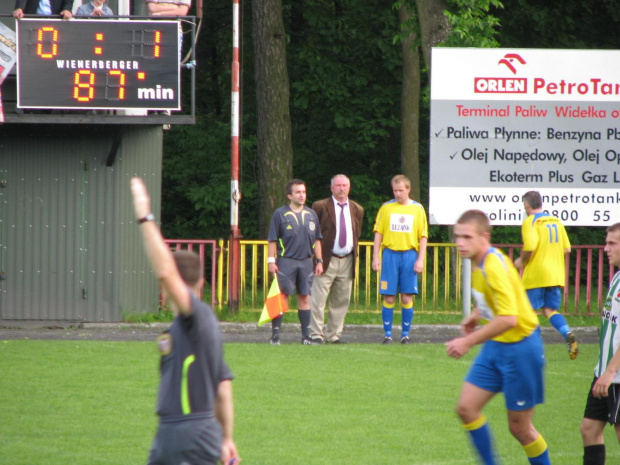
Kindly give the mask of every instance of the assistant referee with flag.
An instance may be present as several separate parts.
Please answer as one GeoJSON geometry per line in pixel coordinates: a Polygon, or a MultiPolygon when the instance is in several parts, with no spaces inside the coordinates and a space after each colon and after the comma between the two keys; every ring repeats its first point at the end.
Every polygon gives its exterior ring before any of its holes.
{"type": "MultiPolygon", "coordinates": [[[[288,204],[277,209],[272,216],[268,238],[268,269],[270,273],[276,273],[280,288],[283,294],[290,297],[297,289],[298,313],[302,336],[301,343],[305,345],[314,344],[310,337],[310,322],[311,318],[310,297],[314,275],[321,275],[323,271],[321,244],[322,237],[317,216],[313,210],[305,206],[306,198],[306,187],[304,181],[297,179],[293,179],[287,183],[286,194],[289,200],[288,204]]],[[[272,332],[271,345],[280,345],[280,331],[282,319],[282,314],[272,320],[272,332]]]]}

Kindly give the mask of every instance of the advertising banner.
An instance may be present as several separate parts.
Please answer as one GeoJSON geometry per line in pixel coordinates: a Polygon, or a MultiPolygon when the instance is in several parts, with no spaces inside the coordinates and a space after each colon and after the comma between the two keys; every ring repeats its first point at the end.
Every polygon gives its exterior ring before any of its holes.
{"type": "Polygon", "coordinates": [[[16,36],[14,31],[2,23],[0,23],[0,86],[15,64],[16,60],[16,36]]]}
{"type": "Polygon", "coordinates": [[[474,208],[484,211],[494,225],[520,225],[525,217],[521,197],[528,190],[537,190],[543,195],[543,207],[570,226],[607,226],[620,220],[620,51],[578,50],[434,48],[432,52],[431,97],[429,217],[431,224],[453,224],[463,211],[474,208]]]}

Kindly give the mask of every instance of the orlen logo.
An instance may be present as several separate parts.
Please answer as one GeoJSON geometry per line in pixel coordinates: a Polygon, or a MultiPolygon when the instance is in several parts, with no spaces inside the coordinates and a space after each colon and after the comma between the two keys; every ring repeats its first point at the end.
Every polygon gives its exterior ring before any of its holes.
{"type": "Polygon", "coordinates": [[[517,72],[516,68],[512,64],[515,60],[519,62],[520,64],[525,65],[526,63],[520,55],[511,53],[509,53],[504,56],[504,58],[500,60],[498,64],[502,64],[507,66],[512,72],[516,76],[517,72]]]}
{"type": "MultiPolygon", "coordinates": [[[[474,93],[527,93],[527,78],[522,78],[484,77],[474,78],[474,93]]],[[[526,65],[525,61],[519,54],[513,53],[507,53],[498,63],[498,65],[505,66],[515,75],[517,74],[517,66],[526,65]]]]}

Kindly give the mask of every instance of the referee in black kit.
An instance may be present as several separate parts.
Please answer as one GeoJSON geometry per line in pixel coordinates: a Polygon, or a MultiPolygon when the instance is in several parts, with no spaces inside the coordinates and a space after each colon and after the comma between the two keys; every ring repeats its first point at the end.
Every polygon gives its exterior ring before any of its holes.
{"type": "MultiPolygon", "coordinates": [[[[297,290],[298,312],[302,336],[301,343],[305,345],[314,345],[310,337],[310,324],[311,318],[310,299],[313,277],[323,274],[321,243],[322,238],[318,218],[313,210],[305,206],[306,198],[306,186],[303,180],[293,179],[286,184],[286,193],[289,200],[288,204],[277,209],[272,216],[268,238],[268,269],[270,273],[276,273],[281,292],[288,297],[297,290]]],[[[271,345],[280,345],[280,338],[279,333],[282,321],[282,314],[272,320],[272,332],[271,345]]]]}
{"type": "Polygon", "coordinates": [[[175,316],[173,323],[158,339],[161,378],[158,392],[157,411],[159,418],[158,429],[149,454],[148,465],[214,465],[220,460],[227,465],[237,464],[240,460],[232,437],[233,429],[232,375],[223,357],[223,344],[218,322],[211,308],[199,299],[203,278],[199,257],[190,251],[177,251],[173,254],[165,243],[151,212],[150,199],[143,181],[134,177],[131,182],[135,214],[143,238],[145,249],[155,275],[159,280],[164,301],[168,303],[175,316]]]}

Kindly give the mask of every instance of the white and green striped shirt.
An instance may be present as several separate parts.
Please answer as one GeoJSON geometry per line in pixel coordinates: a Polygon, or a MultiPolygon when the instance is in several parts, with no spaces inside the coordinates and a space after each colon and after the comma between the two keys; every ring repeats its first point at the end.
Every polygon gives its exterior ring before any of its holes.
{"type": "MultiPolygon", "coordinates": [[[[599,359],[594,371],[595,377],[598,377],[605,372],[608,364],[620,346],[620,331],[618,331],[620,320],[620,270],[614,276],[609,289],[602,312],[601,319],[602,317],[600,337],[599,359]]],[[[612,382],[616,384],[620,383],[620,369],[616,374],[612,382]]]]}

